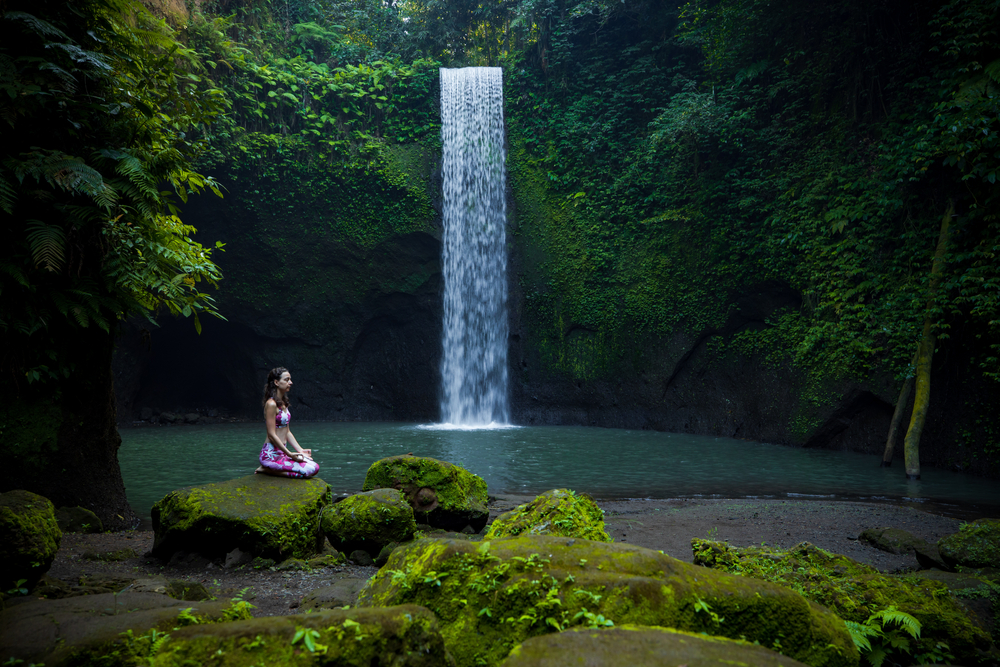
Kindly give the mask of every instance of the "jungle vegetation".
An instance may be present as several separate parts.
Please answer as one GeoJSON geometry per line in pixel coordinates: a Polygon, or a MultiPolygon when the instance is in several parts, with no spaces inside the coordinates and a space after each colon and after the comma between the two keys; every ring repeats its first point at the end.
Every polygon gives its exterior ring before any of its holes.
{"type": "MultiPolygon", "coordinates": [[[[10,1],[0,6],[0,216],[6,241],[0,260],[0,335],[3,339],[4,440],[54,458],[84,437],[106,466],[117,448],[107,368],[117,322],[134,315],[220,316],[210,292],[222,277],[211,255],[184,222],[180,207],[193,192],[225,192],[225,173],[265,180],[279,171],[319,189],[333,177],[357,187],[358,225],[339,231],[365,246],[391,232],[364,212],[364,180],[350,179],[385,160],[387,146],[418,143],[433,149],[439,143],[437,67],[487,65],[504,67],[512,178],[534,182],[550,216],[536,242],[549,256],[524,301],[542,331],[573,322],[615,340],[628,331],[661,333],[676,327],[718,326],[726,317],[727,296],[766,282],[785,284],[801,296],[801,306],[778,313],[765,329],[742,334],[734,345],[798,365],[813,377],[887,375],[916,401],[906,441],[908,473],[919,473],[917,450],[935,350],[958,336],[987,398],[1000,380],[1000,231],[996,182],[1000,164],[1000,0],[829,0],[825,2],[699,0],[677,5],[656,0],[160,0],[88,0],[72,3],[10,1]],[[10,425],[27,414],[32,427],[15,430],[10,425]]],[[[985,459],[965,467],[993,475],[1000,455],[1000,426],[982,398],[980,423],[967,432],[985,459]]],[[[32,471],[6,471],[3,487],[17,477],[41,479],[32,471]]]]}

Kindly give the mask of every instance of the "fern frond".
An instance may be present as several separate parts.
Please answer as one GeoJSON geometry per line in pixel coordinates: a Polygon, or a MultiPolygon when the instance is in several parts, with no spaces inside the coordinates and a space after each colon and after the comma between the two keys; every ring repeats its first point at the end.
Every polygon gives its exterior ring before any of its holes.
{"type": "Polygon", "coordinates": [[[920,639],[921,626],[920,622],[913,616],[897,609],[893,606],[890,606],[885,609],[875,613],[869,618],[869,622],[876,619],[880,620],[883,628],[888,624],[898,624],[907,634],[916,639],[920,639]]]}
{"type": "Polygon", "coordinates": [[[11,160],[17,178],[22,182],[27,175],[40,182],[44,180],[51,185],[70,192],[86,194],[94,199],[99,205],[107,207],[113,205],[117,195],[105,183],[102,174],[78,158],[58,151],[38,149],[30,153],[22,154],[23,161],[11,160]]]}
{"type": "Polygon", "coordinates": [[[26,225],[28,242],[33,262],[36,268],[42,267],[51,272],[59,272],[65,259],[65,244],[66,238],[65,231],[60,227],[47,224],[38,220],[29,220],[26,225]]]}
{"type": "Polygon", "coordinates": [[[111,66],[102,55],[96,52],[87,50],[75,45],[62,43],[53,42],[46,45],[52,48],[59,49],[67,53],[76,63],[84,65],[89,65],[97,69],[108,71],[112,70],[111,66]]]}
{"type": "Polygon", "coordinates": [[[14,279],[17,283],[26,288],[30,287],[30,285],[25,274],[20,267],[8,261],[3,261],[0,265],[0,272],[5,273],[14,279]]]}
{"type": "Polygon", "coordinates": [[[63,39],[70,39],[67,35],[51,24],[28,13],[19,11],[8,11],[3,15],[3,19],[8,20],[17,20],[23,22],[35,33],[42,36],[55,37],[63,39]]]}
{"type": "Polygon", "coordinates": [[[1000,84],[1000,59],[997,59],[985,66],[984,69],[985,74],[996,84],[1000,84]]]}
{"type": "Polygon", "coordinates": [[[872,648],[871,644],[868,638],[880,635],[881,633],[878,629],[859,623],[852,621],[845,621],[848,632],[859,652],[871,652],[872,648]]]}
{"type": "Polygon", "coordinates": [[[4,178],[0,177],[0,208],[9,214],[13,214],[13,208],[16,197],[16,192],[11,184],[4,178]]]}

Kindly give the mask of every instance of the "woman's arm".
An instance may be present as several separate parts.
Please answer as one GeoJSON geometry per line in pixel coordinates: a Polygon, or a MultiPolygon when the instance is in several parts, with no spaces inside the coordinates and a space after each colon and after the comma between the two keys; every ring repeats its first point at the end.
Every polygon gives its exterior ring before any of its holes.
{"type": "Polygon", "coordinates": [[[285,443],[278,436],[275,422],[275,418],[277,414],[277,407],[274,399],[269,399],[265,405],[265,423],[267,431],[268,441],[275,447],[287,455],[297,461],[300,454],[289,451],[285,443]]]}
{"type": "Polygon", "coordinates": [[[287,442],[291,444],[297,452],[302,454],[307,457],[311,457],[311,450],[306,450],[301,447],[297,442],[295,438],[289,428],[287,434],[287,442]]]}

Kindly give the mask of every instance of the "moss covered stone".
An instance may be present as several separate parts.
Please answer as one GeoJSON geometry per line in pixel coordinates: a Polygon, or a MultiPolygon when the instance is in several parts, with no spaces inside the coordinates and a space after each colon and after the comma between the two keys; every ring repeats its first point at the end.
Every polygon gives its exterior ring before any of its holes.
{"type": "Polygon", "coordinates": [[[859,536],[859,540],[863,541],[880,550],[895,554],[913,554],[919,549],[925,549],[927,545],[926,541],[905,530],[887,527],[883,528],[866,529],[859,536]]]}
{"type": "Polygon", "coordinates": [[[62,534],[58,526],[53,505],[47,498],[24,490],[16,490],[0,494],[0,563],[4,564],[0,572],[0,593],[16,587],[19,581],[24,580],[23,587],[31,589],[48,570],[58,550],[62,534]]]}
{"type": "Polygon", "coordinates": [[[150,662],[151,667],[186,667],[190,665],[214,665],[220,667],[248,667],[252,665],[335,665],[339,667],[370,667],[374,665],[391,665],[395,667],[447,667],[454,664],[446,652],[436,619],[428,610],[409,605],[394,608],[336,610],[300,615],[262,618],[208,626],[192,626],[170,634],[171,638],[150,662]]]}
{"type": "Polygon", "coordinates": [[[400,490],[414,510],[418,522],[451,530],[461,530],[469,525],[477,532],[484,527],[489,515],[487,507],[487,486],[482,478],[458,466],[431,458],[404,455],[382,459],[374,463],[368,470],[363,487],[365,491],[382,488],[392,488],[400,490]]]}
{"type": "Polygon", "coordinates": [[[914,655],[929,651],[939,642],[947,643],[958,664],[978,663],[983,652],[991,649],[990,635],[968,615],[963,607],[951,596],[945,584],[922,577],[918,574],[901,577],[883,575],[873,568],[841,555],[831,554],[808,543],[802,543],[786,551],[764,547],[735,548],[721,542],[694,539],[692,543],[695,563],[731,573],[782,584],[831,609],[844,619],[863,624],[870,615],[892,606],[915,617],[923,626],[914,655]]]}
{"type": "Polygon", "coordinates": [[[627,624],[669,627],[755,641],[813,666],[846,667],[857,665],[858,655],[841,619],[785,587],[692,566],[655,551],[625,544],[614,544],[562,537],[524,535],[478,543],[454,539],[422,539],[397,548],[358,598],[361,606],[420,604],[438,614],[446,644],[460,666],[497,665],[514,646],[532,637],[578,626],[587,627],[627,624]]]}
{"type": "Polygon", "coordinates": [[[350,496],[324,510],[321,521],[322,530],[332,546],[343,552],[350,553],[358,549],[365,550],[374,558],[389,543],[410,540],[417,529],[413,510],[399,490],[390,488],[380,488],[350,496]]]}
{"type": "Polygon", "coordinates": [[[198,553],[211,559],[221,559],[235,548],[261,557],[282,560],[288,557],[305,558],[321,552],[324,538],[320,528],[321,510],[331,502],[331,489],[322,479],[301,480],[261,475],[251,475],[224,482],[180,489],[167,495],[153,506],[151,514],[155,534],[153,552],[157,558],[168,558],[176,552],[198,553]]]}
{"type": "Polygon", "coordinates": [[[60,530],[64,533],[70,532],[79,533],[98,533],[103,532],[103,524],[100,519],[94,512],[79,506],[74,507],[62,507],[55,510],[55,514],[60,530]]]}
{"type": "Polygon", "coordinates": [[[959,566],[978,568],[987,567],[1000,569],[1000,519],[980,519],[961,526],[959,532],[941,539],[938,543],[940,554],[944,561],[952,567],[959,566]]]}
{"type": "Polygon", "coordinates": [[[507,659],[502,663],[502,667],[570,667],[574,665],[599,665],[603,667],[661,667],[665,665],[684,665],[688,667],[797,667],[802,663],[761,646],[742,641],[685,632],[667,628],[626,625],[608,629],[579,629],[531,638],[513,649],[507,659]]]}
{"type": "Polygon", "coordinates": [[[530,502],[519,506],[495,519],[486,535],[486,539],[517,536],[522,534],[551,535],[580,538],[604,542],[612,541],[605,530],[603,518],[604,513],[588,495],[578,495],[569,489],[554,489],[540,495],[530,502]]]}

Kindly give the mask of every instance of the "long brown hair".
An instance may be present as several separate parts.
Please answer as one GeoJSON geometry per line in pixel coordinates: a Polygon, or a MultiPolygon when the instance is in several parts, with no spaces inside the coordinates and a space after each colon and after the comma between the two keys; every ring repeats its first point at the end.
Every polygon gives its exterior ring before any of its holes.
{"type": "Polygon", "coordinates": [[[283,367],[276,367],[269,371],[266,384],[264,388],[262,404],[266,405],[267,400],[274,399],[278,408],[289,408],[289,403],[286,395],[279,401],[276,397],[277,390],[276,383],[284,373],[289,371],[283,367]]]}

